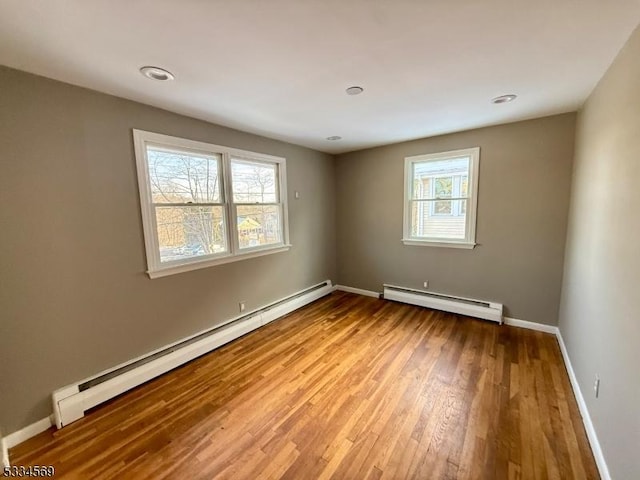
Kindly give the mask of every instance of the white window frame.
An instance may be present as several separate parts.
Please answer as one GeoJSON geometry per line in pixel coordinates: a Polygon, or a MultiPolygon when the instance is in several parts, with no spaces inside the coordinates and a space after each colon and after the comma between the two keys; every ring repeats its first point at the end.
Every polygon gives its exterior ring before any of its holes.
{"type": "Polygon", "coordinates": [[[147,273],[150,278],[155,278],[286,251],[292,247],[289,241],[288,208],[286,182],[286,162],[285,158],[171,136],[141,130],[133,129],[133,133],[144,236],[147,262],[147,273]],[[186,152],[190,151],[199,154],[221,156],[220,197],[220,205],[223,206],[228,249],[229,251],[161,263],[155,211],[153,201],[148,168],[147,145],[151,145],[186,152]],[[231,159],[243,160],[259,163],[276,164],[278,173],[277,191],[282,221],[282,237],[280,243],[240,249],[237,228],[236,205],[233,201],[233,188],[231,174],[231,159]]]}
{"type": "Polygon", "coordinates": [[[404,179],[404,201],[403,224],[403,236],[402,241],[405,245],[428,246],[473,249],[476,244],[476,228],[480,151],[479,147],[470,148],[438,153],[412,156],[405,158],[404,179]],[[467,184],[467,197],[452,197],[445,200],[458,200],[466,198],[467,202],[467,209],[465,221],[465,239],[455,239],[435,237],[411,237],[411,205],[414,200],[413,195],[413,165],[419,163],[451,159],[461,157],[470,157],[467,184]]]}

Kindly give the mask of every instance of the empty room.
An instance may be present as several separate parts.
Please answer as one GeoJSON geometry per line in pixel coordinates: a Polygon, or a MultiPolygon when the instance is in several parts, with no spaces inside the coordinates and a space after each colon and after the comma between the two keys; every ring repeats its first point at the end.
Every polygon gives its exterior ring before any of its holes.
{"type": "Polygon", "coordinates": [[[186,0],[0,0],[0,476],[7,478],[126,479],[479,479],[640,479],[640,4],[637,0],[542,0],[534,2],[455,0],[186,0]]]}

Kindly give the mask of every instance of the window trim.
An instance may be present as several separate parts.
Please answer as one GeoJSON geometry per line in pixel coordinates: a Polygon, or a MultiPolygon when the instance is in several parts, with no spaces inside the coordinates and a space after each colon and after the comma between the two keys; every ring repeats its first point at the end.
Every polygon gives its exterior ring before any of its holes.
{"type": "Polygon", "coordinates": [[[285,158],[161,134],[137,129],[133,129],[134,147],[140,199],[140,209],[142,218],[148,276],[152,279],[170,275],[286,251],[292,247],[289,242],[288,203],[286,177],[286,162],[285,158]],[[227,223],[226,228],[228,251],[180,260],[161,263],[154,203],[152,197],[148,167],[147,144],[165,147],[198,154],[219,155],[221,159],[220,172],[220,197],[223,207],[224,217],[227,223]],[[238,241],[236,208],[233,200],[231,170],[231,158],[278,165],[278,182],[279,202],[281,206],[282,224],[282,237],[280,243],[241,249],[238,241]]]}
{"type": "Polygon", "coordinates": [[[474,147],[450,151],[405,157],[404,174],[403,234],[402,241],[404,245],[473,249],[476,245],[477,202],[479,177],[480,147],[474,147]],[[467,183],[467,188],[471,189],[468,201],[465,222],[465,238],[459,240],[446,238],[432,237],[428,238],[411,236],[411,207],[413,187],[413,165],[420,162],[443,160],[456,157],[468,156],[470,160],[467,183]]]}

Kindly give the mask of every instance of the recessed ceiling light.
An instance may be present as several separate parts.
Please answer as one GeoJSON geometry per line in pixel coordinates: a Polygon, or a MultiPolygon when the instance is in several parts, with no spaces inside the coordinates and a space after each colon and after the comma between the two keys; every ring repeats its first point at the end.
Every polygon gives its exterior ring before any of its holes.
{"type": "Polygon", "coordinates": [[[491,100],[491,102],[495,104],[499,104],[511,102],[517,98],[517,95],[513,94],[506,94],[508,95],[504,95],[496,97],[491,100]]]}
{"type": "Polygon", "coordinates": [[[330,141],[337,141],[342,139],[342,137],[338,136],[330,136],[326,138],[326,139],[330,141]]]}
{"type": "Polygon", "coordinates": [[[358,86],[353,86],[346,89],[346,93],[349,95],[357,95],[361,94],[364,90],[362,87],[358,86]]]}
{"type": "Polygon", "coordinates": [[[140,72],[146,77],[153,80],[163,81],[172,80],[174,79],[174,75],[170,72],[162,68],[154,66],[145,66],[140,68],[140,72]]]}

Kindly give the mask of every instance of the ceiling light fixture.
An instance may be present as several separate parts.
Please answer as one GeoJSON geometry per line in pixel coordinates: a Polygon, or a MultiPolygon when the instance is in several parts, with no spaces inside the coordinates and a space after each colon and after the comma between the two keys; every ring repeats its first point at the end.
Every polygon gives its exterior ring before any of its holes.
{"type": "Polygon", "coordinates": [[[496,97],[491,100],[492,103],[497,104],[507,103],[511,102],[517,98],[517,95],[513,94],[506,94],[508,95],[503,95],[496,97]]]}
{"type": "Polygon", "coordinates": [[[175,78],[172,73],[162,68],[154,66],[144,66],[139,69],[142,75],[148,78],[153,80],[164,81],[172,80],[175,78]]]}
{"type": "Polygon", "coordinates": [[[362,87],[358,86],[353,86],[346,89],[346,93],[349,95],[357,95],[361,94],[364,90],[362,87]]]}
{"type": "Polygon", "coordinates": [[[342,139],[342,137],[338,136],[330,136],[326,138],[326,140],[333,141],[337,141],[342,139]]]}

